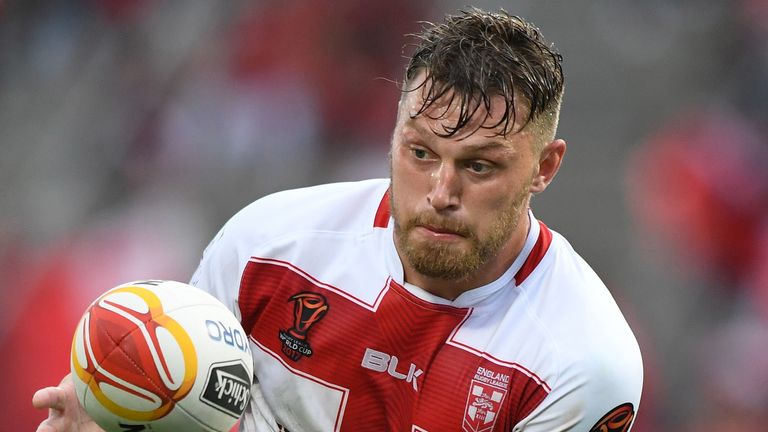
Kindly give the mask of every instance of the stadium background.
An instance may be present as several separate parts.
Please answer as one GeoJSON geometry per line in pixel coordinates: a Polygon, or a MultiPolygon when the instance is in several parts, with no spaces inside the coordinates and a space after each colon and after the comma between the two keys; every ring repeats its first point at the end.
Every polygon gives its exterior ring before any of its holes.
{"type": "MultiPolygon", "coordinates": [[[[3,390],[0,431],[30,430],[45,416],[29,406],[33,389],[54,383],[67,371],[70,336],[80,312],[97,293],[121,282],[143,278],[188,279],[207,241],[230,215],[254,199],[276,190],[318,183],[387,175],[386,154],[398,93],[394,84],[404,67],[404,34],[419,30],[419,19],[436,20],[466,3],[462,1],[369,0],[258,1],[60,0],[0,1],[0,385],[3,390]]],[[[537,23],[564,55],[567,86],[559,135],[569,140],[569,152],[557,181],[532,204],[538,216],[566,236],[606,281],[634,327],[645,355],[646,385],[635,431],[763,432],[768,421],[768,107],[768,0],[476,1],[477,6],[492,9],[502,6],[537,23]]]]}

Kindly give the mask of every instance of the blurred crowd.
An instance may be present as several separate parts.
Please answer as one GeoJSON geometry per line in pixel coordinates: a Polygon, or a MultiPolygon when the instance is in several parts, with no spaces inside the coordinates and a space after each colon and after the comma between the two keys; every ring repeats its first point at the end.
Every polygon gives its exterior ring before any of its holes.
{"type": "MultiPolygon", "coordinates": [[[[4,353],[0,379],[8,394],[1,409],[2,430],[31,430],[45,415],[30,408],[34,389],[56,383],[68,370],[72,331],[86,305],[101,292],[123,282],[145,278],[188,280],[205,245],[222,223],[242,206],[270,192],[313,184],[388,175],[386,156],[409,39],[403,35],[420,30],[419,20],[436,21],[466,2],[398,0],[178,1],[140,0],[0,0],[0,352],[4,353]]],[[[759,432],[768,422],[768,0],[590,1],[493,1],[473,3],[486,9],[502,8],[536,22],[564,55],[567,87],[559,134],[569,142],[569,151],[558,181],[532,204],[537,216],[566,236],[607,282],[638,335],[646,367],[644,397],[633,431],[759,432]]]]}

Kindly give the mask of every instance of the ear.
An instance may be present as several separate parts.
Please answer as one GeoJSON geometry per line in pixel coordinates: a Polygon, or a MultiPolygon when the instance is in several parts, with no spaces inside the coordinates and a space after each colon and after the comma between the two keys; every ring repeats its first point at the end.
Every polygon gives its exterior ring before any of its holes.
{"type": "Polygon", "coordinates": [[[537,194],[543,192],[556,175],[559,170],[561,163],[566,151],[566,142],[561,139],[556,139],[545,145],[540,153],[537,170],[534,174],[533,180],[530,189],[530,193],[537,194]]]}

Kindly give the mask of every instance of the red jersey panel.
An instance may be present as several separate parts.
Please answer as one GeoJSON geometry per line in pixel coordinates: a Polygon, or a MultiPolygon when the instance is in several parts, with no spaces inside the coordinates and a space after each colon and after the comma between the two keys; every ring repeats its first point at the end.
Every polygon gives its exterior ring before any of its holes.
{"type": "Polygon", "coordinates": [[[468,431],[497,431],[508,430],[531,411],[548,394],[545,384],[518,366],[500,364],[482,356],[445,344],[471,313],[471,309],[432,304],[419,299],[391,280],[382,289],[380,302],[369,306],[342,293],[339,289],[315,280],[290,264],[266,259],[253,258],[248,264],[243,275],[239,301],[245,328],[260,348],[306,378],[333,384],[347,393],[338,411],[339,417],[334,423],[342,431],[370,430],[373,425],[386,425],[385,430],[410,430],[414,425],[425,430],[453,430],[458,424],[468,431]],[[456,394],[466,395],[466,401],[456,394]]]}

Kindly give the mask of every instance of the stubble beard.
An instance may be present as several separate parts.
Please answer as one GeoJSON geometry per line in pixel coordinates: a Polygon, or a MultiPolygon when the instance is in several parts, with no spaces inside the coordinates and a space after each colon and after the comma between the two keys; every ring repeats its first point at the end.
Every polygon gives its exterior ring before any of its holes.
{"type": "Polygon", "coordinates": [[[394,196],[394,190],[390,189],[390,204],[395,224],[394,229],[394,238],[400,252],[409,265],[417,272],[427,277],[445,280],[458,281],[471,277],[491,260],[498,256],[500,250],[512,236],[527,208],[528,188],[524,188],[521,192],[500,215],[484,238],[480,238],[477,233],[463,222],[443,217],[433,213],[420,213],[409,219],[403,221],[396,207],[394,196]],[[450,243],[417,239],[412,236],[414,229],[421,225],[429,225],[459,234],[469,240],[468,244],[459,245],[450,243]]]}

